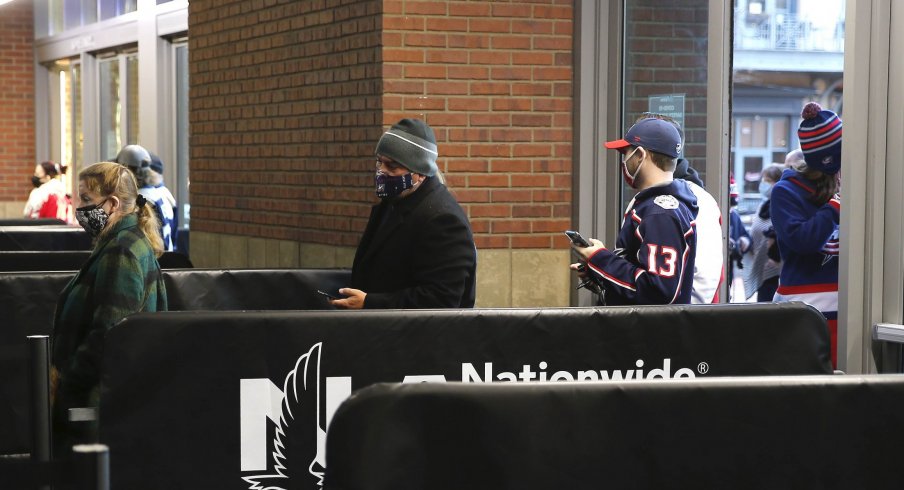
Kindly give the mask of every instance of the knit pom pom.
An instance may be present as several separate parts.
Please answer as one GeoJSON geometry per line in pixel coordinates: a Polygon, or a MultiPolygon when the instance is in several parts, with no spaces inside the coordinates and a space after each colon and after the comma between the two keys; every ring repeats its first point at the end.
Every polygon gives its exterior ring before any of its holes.
{"type": "Polygon", "coordinates": [[[816,117],[819,112],[823,110],[819,104],[815,102],[808,102],[804,107],[800,116],[804,119],[812,119],[816,117]]]}

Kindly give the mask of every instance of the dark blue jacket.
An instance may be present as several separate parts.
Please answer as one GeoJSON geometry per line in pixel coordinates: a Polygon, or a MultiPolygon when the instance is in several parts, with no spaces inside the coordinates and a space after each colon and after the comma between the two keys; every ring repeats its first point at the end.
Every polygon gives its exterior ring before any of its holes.
{"type": "Polygon", "coordinates": [[[817,307],[831,320],[837,312],[838,255],[839,251],[838,229],[840,209],[828,203],[820,205],[814,204],[807,199],[814,194],[814,184],[794,170],[785,170],[779,182],[775,184],[771,196],[770,209],[773,225],[783,264],[777,293],[787,300],[800,300],[817,307]]]}
{"type": "Polygon", "coordinates": [[[691,303],[696,245],[695,220],[698,209],[696,197],[685,181],[678,179],[666,185],[650,187],[639,192],[627,207],[617,241],[615,250],[601,249],[589,258],[588,267],[605,290],[605,301],[608,305],[631,304],[687,304],[691,303]]]}

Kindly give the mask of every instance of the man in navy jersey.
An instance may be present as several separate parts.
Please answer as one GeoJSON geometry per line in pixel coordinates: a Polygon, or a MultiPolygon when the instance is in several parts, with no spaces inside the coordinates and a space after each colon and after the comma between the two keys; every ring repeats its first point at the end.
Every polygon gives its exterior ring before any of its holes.
{"type": "MultiPolygon", "coordinates": [[[[690,304],[692,294],[696,245],[695,220],[698,210],[697,199],[685,180],[672,178],[681,146],[681,139],[676,127],[667,121],[651,118],[641,120],[630,128],[623,139],[607,142],[606,148],[618,150],[622,155],[621,170],[626,183],[639,191],[626,208],[615,248],[610,250],[600,240],[590,239],[591,247],[572,246],[587,264],[582,274],[591,276],[602,286],[606,305],[663,304],[690,304]]],[[[572,264],[572,269],[579,270],[581,264],[572,264]]]]}

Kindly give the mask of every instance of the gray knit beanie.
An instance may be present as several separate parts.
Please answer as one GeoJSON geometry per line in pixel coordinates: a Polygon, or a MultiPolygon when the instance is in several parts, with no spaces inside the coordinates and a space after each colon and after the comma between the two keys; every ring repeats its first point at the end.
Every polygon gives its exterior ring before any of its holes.
{"type": "Polygon", "coordinates": [[[438,155],[435,136],[433,130],[422,120],[405,118],[398,122],[382,135],[376,146],[375,154],[390,158],[413,172],[431,177],[437,173],[436,159],[438,155]]]}

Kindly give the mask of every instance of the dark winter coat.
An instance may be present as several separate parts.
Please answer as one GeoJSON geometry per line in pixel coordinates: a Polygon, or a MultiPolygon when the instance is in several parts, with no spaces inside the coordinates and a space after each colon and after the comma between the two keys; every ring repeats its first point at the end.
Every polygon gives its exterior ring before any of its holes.
{"type": "Polygon", "coordinates": [[[370,218],[355,255],[352,273],[351,287],[366,292],[364,308],[373,309],[408,308],[472,308],[475,300],[476,250],[469,222],[464,212],[446,187],[433,176],[423,182],[420,189],[401,199],[385,200],[373,207],[370,218]]]}

